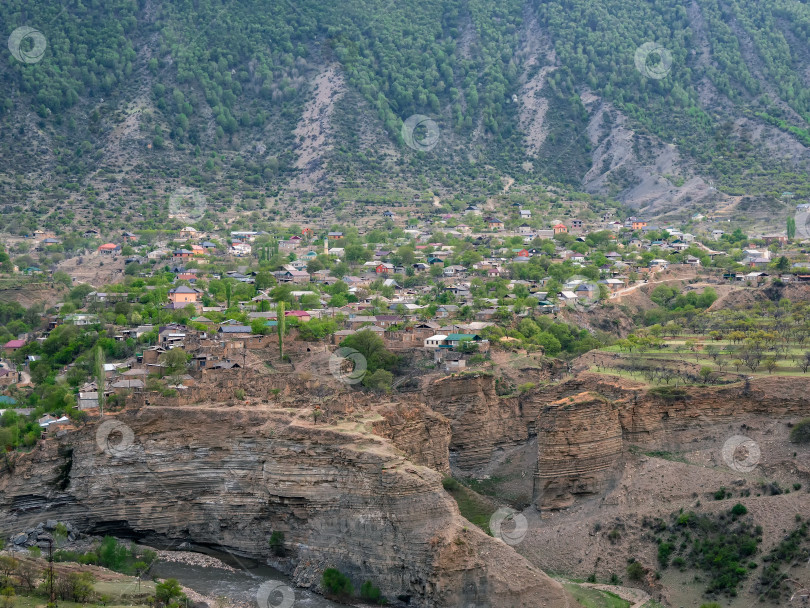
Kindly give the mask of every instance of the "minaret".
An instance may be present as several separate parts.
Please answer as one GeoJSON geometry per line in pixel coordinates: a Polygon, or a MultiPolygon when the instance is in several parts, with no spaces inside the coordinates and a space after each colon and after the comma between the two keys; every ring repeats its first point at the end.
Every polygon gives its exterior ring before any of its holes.
{"type": "Polygon", "coordinates": [[[328,255],[329,254],[329,250],[328,237],[324,239],[324,255],[328,255]]]}

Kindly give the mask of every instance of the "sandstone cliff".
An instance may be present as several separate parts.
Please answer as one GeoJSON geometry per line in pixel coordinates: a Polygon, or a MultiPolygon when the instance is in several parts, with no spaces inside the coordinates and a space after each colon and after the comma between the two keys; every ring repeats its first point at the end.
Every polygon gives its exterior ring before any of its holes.
{"type": "MultiPolygon", "coordinates": [[[[435,445],[429,450],[412,450],[424,454],[446,454],[447,424],[434,414],[410,416],[405,426],[382,422],[316,426],[293,411],[264,407],[149,407],[126,411],[115,417],[116,426],[105,428],[95,423],[39,443],[31,453],[17,456],[12,475],[6,469],[0,476],[0,527],[6,534],[45,519],[68,520],[86,532],[109,532],[149,541],[217,547],[235,554],[264,559],[270,555],[268,540],[272,531],[283,531],[289,556],[284,565],[297,584],[317,587],[324,568],[335,567],[349,575],[357,586],[371,579],[394,604],[408,601],[411,606],[553,607],[571,605],[560,585],[529,564],[511,548],[467,523],[441,485],[441,473],[408,460],[389,440],[369,432],[372,424],[381,424],[404,450],[423,440],[435,445]]],[[[424,461],[441,469],[438,459],[424,461]]]]}
{"type": "Polygon", "coordinates": [[[622,455],[631,445],[652,450],[679,451],[696,442],[721,440],[733,434],[728,425],[743,425],[754,416],[764,415],[776,419],[810,415],[810,402],[805,378],[757,377],[750,382],[714,387],[686,387],[658,390],[625,378],[584,372],[567,380],[518,396],[500,397],[495,394],[494,377],[485,374],[448,377],[431,383],[425,391],[425,403],[450,420],[450,464],[459,474],[478,478],[487,477],[499,497],[530,495],[537,509],[557,509],[572,505],[576,499],[604,494],[621,473],[622,455]]]}
{"type": "Polygon", "coordinates": [[[449,418],[452,435],[450,441],[451,463],[462,471],[473,472],[490,463],[496,448],[517,444],[528,439],[527,417],[522,414],[518,399],[501,399],[495,393],[494,377],[479,373],[439,379],[428,386],[425,393],[425,405],[449,418]]]}
{"type": "Polygon", "coordinates": [[[544,409],[541,415],[538,439],[538,461],[535,476],[535,487],[534,498],[537,508],[560,508],[572,505],[576,496],[602,495],[615,475],[622,451],[622,432],[617,408],[605,399],[594,393],[587,392],[555,402],[544,409]]]}

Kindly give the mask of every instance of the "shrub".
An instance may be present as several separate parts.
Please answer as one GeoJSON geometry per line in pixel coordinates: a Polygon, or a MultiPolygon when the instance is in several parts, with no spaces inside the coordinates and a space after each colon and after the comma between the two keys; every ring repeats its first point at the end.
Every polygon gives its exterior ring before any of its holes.
{"type": "Polygon", "coordinates": [[[382,598],[380,589],[372,585],[371,581],[367,581],[362,584],[360,591],[361,598],[377,603],[382,603],[382,598]]]}
{"type": "Polygon", "coordinates": [[[658,560],[662,567],[666,568],[668,566],[670,557],[675,548],[674,544],[665,542],[661,542],[658,547],[658,560]]]}
{"type": "Polygon", "coordinates": [[[284,533],[280,531],[273,531],[270,537],[269,541],[269,545],[275,556],[283,556],[285,551],[284,542],[285,540],[284,533]]]}
{"type": "Polygon", "coordinates": [[[184,600],[185,596],[179,583],[176,579],[170,578],[163,582],[155,585],[155,597],[157,605],[162,606],[167,606],[171,604],[176,600],[184,600]]]}
{"type": "Polygon", "coordinates": [[[93,593],[93,584],[94,580],[92,574],[88,572],[72,572],[65,575],[58,576],[56,580],[55,591],[57,595],[60,599],[84,603],[88,601],[93,593]]]}
{"type": "Polygon", "coordinates": [[[442,485],[444,489],[450,492],[457,491],[460,487],[460,483],[448,475],[442,479],[442,485]]]}
{"type": "Polygon", "coordinates": [[[796,443],[804,444],[805,443],[810,443],[810,417],[803,419],[796,424],[795,424],[790,433],[790,441],[796,443]]]}
{"type": "Polygon", "coordinates": [[[743,505],[737,502],[732,508],[730,513],[734,516],[741,516],[747,514],[747,508],[743,505]]]}
{"type": "Polygon", "coordinates": [[[627,569],[627,573],[630,579],[634,581],[639,581],[643,579],[645,574],[645,569],[638,561],[634,561],[628,565],[627,569]]]}
{"type": "Polygon", "coordinates": [[[366,374],[362,382],[364,386],[373,390],[386,393],[392,391],[393,379],[393,373],[383,369],[379,369],[369,374],[366,374]]]}
{"type": "Polygon", "coordinates": [[[350,579],[344,574],[334,568],[327,568],[322,575],[322,583],[325,589],[336,595],[343,596],[349,596],[353,595],[354,589],[350,579]]]}

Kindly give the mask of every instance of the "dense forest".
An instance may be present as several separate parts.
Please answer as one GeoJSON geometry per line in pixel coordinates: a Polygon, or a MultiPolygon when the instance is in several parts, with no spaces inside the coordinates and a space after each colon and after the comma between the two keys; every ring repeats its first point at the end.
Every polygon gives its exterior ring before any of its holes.
{"type": "Polygon", "coordinates": [[[235,198],[250,198],[249,209],[266,209],[305,168],[296,165],[302,139],[295,132],[313,95],[313,81],[328,66],[335,66],[344,84],[333,98],[333,143],[316,162],[327,170],[311,194],[313,204],[339,204],[346,186],[381,191],[396,184],[425,189],[490,193],[506,174],[525,184],[556,183],[578,186],[592,165],[591,115],[581,100],[588,92],[613,105],[600,126],[604,138],[620,112],[640,137],[677,146],[683,160],[681,178],[700,174],[729,195],[748,195],[773,204],[786,189],[800,197],[808,194],[805,146],[810,143],[810,90],[806,77],[810,15],[804,3],[698,0],[688,5],[670,0],[630,3],[613,0],[434,0],[427,2],[376,0],[327,4],[312,1],[131,0],[50,2],[11,0],[0,5],[0,19],[18,52],[3,48],[0,69],[0,147],[7,162],[2,169],[4,224],[16,231],[24,230],[24,206],[68,224],[80,208],[91,214],[101,206],[134,209],[140,221],[157,223],[166,217],[165,184],[183,184],[207,191],[214,200],[210,213],[233,206],[235,198]],[[535,163],[528,163],[519,109],[527,102],[522,87],[545,66],[552,68],[538,94],[549,106],[548,132],[535,163]],[[432,117],[442,131],[438,146],[430,152],[410,150],[403,140],[403,122],[414,113],[432,117]],[[647,43],[661,50],[641,58],[661,71],[638,69],[638,50],[647,43]],[[547,51],[532,51],[538,39],[549,42],[547,51]],[[36,30],[17,41],[22,26],[36,30]]]}

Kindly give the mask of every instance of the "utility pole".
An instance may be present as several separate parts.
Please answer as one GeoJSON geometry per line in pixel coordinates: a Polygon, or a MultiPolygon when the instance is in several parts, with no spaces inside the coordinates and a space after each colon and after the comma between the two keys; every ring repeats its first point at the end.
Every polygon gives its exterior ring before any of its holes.
{"type": "Polygon", "coordinates": [[[48,569],[48,587],[49,601],[50,605],[56,607],[57,605],[54,586],[53,556],[53,539],[49,536],[47,540],[48,544],[48,560],[49,564],[48,569]]]}

